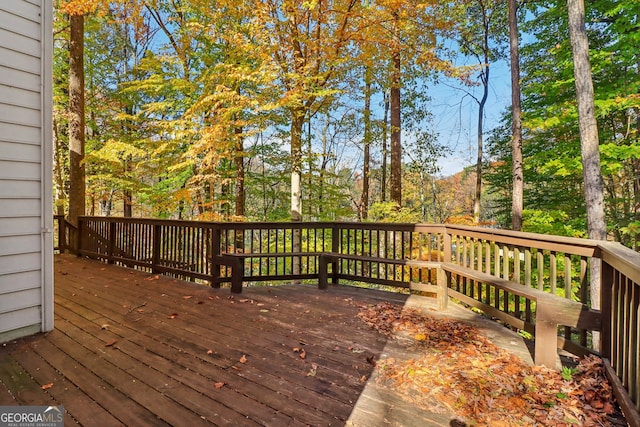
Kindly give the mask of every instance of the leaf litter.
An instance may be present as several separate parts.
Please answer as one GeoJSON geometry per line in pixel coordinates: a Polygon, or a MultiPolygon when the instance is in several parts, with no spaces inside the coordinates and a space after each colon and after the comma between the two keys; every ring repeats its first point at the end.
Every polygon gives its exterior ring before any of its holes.
{"type": "Polygon", "coordinates": [[[516,356],[493,344],[471,324],[451,319],[441,319],[426,315],[418,310],[387,303],[359,307],[358,317],[377,332],[399,339],[409,350],[417,350],[416,356],[405,360],[390,358],[376,360],[377,383],[395,390],[403,399],[422,409],[437,413],[450,412],[463,420],[460,425],[495,426],[614,426],[622,418],[614,400],[612,388],[606,377],[602,362],[597,356],[586,356],[568,376],[542,366],[531,366],[516,356]]]}

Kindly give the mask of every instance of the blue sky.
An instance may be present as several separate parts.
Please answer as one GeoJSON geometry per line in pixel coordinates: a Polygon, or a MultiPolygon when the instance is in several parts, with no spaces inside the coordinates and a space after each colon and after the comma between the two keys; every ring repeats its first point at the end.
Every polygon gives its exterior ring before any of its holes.
{"type": "MultiPolygon", "coordinates": [[[[477,102],[465,94],[455,82],[449,81],[450,86],[439,84],[433,88],[432,102],[433,122],[434,129],[438,135],[438,143],[447,146],[454,153],[439,160],[442,176],[449,176],[460,171],[466,166],[475,165],[477,154],[477,124],[478,106],[477,102]]],[[[510,72],[508,63],[503,60],[490,65],[490,84],[489,95],[485,109],[484,134],[486,143],[486,138],[490,131],[498,125],[504,111],[511,103],[510,72]]],[[[466,90],[474,90],[479,97],[482,87],[466,88],[466,90]]]]}

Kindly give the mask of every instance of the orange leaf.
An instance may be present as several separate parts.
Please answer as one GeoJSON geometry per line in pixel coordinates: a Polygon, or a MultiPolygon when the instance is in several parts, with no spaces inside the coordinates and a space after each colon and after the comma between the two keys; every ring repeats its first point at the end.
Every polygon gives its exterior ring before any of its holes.
{"type": "Polygon", "coordinates": [[[118,341],[119,340],[111,340],[113,341],[109,341],[105,343],[105,347],[111,347],[115,345],[118,341]]]}
{"type": "Polygon", "coordinates": [[[216,382],[214,385],[216,389],[220,389],[226,385],[226,383],[224,382],[216,382]]]}
{"type": "Polygon", "coordinates": [[[186,299],[184,300],[192,298],[192,295],[187,295],[183,296],[183,299],[186,299]]]}
{"type": "Polygon", "coordinates": [[[243,364],[247,362],[247,358],[246,355],[243,354],[239,361],[241,362],[239,363],[243,363],[243,364]]]}
{"type": "Polygon", "coordinates": [[[41,386],[42,389],[45,390],[49,389],[49,388],[53,387],[54,383],[52,382],[53,383],[49,383],[41,386]]]}
{"type": "Polygon", "coordinates": [[[301,359],[305,359],[306,357],[306,351],[303,349],[301,350],[299,355],[301,359]]]}
{"type": "Polygon", "coordinates": [[[173,313],[168,317],[171,319],[175,319],[178,315],[178,313],[173,313]]]}

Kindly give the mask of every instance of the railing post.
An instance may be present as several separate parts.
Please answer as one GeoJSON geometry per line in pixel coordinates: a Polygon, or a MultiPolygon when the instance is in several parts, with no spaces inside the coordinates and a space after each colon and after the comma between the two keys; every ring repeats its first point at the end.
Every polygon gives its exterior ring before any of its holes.
{"type": "MultiPolygon", "coordinates": [[[[85,226],[85,219],[81,217],[78,217],[77,222],[76,235],[74,239],[71,238],[71,232],[69,242],[75,239],[76,251],[76,255],[81,257],[81,252],[83,249],[83,245],[84,229],[88,227],[85,226]]],[[[88,230],[87,233],[88,235],[88,230]]]]}
{"type": "MultiPolygon", "coordinates": [[[[339,253],[340,245],[340,227],[334,224],[332,227],[332,236],[331,249],[333,253],[339,253]]],[[[332,284],[338,284],[339,281],[338,276],[341,264],[340,260],[336,259],[332,267],[332,284]]]]}
{"type": "Polygon", "coordinates": [[[443,261],[446,262],[452,262],[452,238],[450,233],[445,228],[445,232],[443,234],[443,257],[444,257],[443,261]]]}
{"type": "Polygon", "coordinates": [[[162,239],[162,224],[156,223],[153,228],[152,249],[152,272],[156,273],[160,272],[159,271],[158,267],[160,263],[160,251],[162,239]]]}
{"type": "Polygon", "coordinates": [[[212,228],[212,233],[210,253],[211,255],[210,259],[211,267],[211,286],[214,288],[220,288],[220,281],[221,271],[220,264],[217,260],[220,255],[221,228],[217,225],[212,228]]]}
{"type": "Polygon", "coordinates": [[[114,263],[114,259],[113,259],[115,251],[116,229],[116,223],[114,222],[110,222],[109,225],[109,235],[107,255],[108,255],[107,262],[108,264],[112,264],[114,263]]]}
{"type": "Polygon", "coordinates": [[[437,298],[437,304],[438,310],[443,310],[447,308],[448,302],[448,291],[451,280],[451,273],[443,269],[441,265],[437,269],[437,277],[436,281],[438,289],[437,298]]]}
{"type": "Polygon", "coordinates": [[[615,275],[613,267],[606,262],[602,261],[601,266],[601,287],[600,292],[601,302],[600,306],[601,314],[600,347],[600,353],[602,357],[611,360],[612,320],[612,295],[615,275]]]}
{"type": "Polygon", "coordinates": [[[551,369],[556,369],[557,348],[558,334],[558,323],[552,320],[554,313],[547,313],[548,309],[545,305],[539,304],[537,308],[535,327],[535,342],[534,361],[536,365],[541,365],[551,369]]]}
{"type": "Polygon", "coordinates": [[[60,253],[64,253],[67,251],[66,232],[66,222],[64,216],[55,216],[58,223],[58,244],[60,253]]]}

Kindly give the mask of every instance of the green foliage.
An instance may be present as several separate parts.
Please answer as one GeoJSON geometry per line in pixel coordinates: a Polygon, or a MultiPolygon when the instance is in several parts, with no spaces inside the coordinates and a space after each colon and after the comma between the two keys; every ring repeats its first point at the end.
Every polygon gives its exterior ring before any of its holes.
{"type": "Polygon", "coordinates": [[[541,210],[525,209],[523,212],[523,231],[546,234],[550,234],[562,236],[579,237],[586,237],[586,225],[583,218],[571,218],[566,212],[558,210],[541,210]]]}
{"type": "Polygon", "coordinates": [[[373,222],[407,223],[412,223],[421,222],[420,213],[416,212],[404,207],[399,209],[394,202],[376,202],[369,208],[369,220],[373,222]]]}

